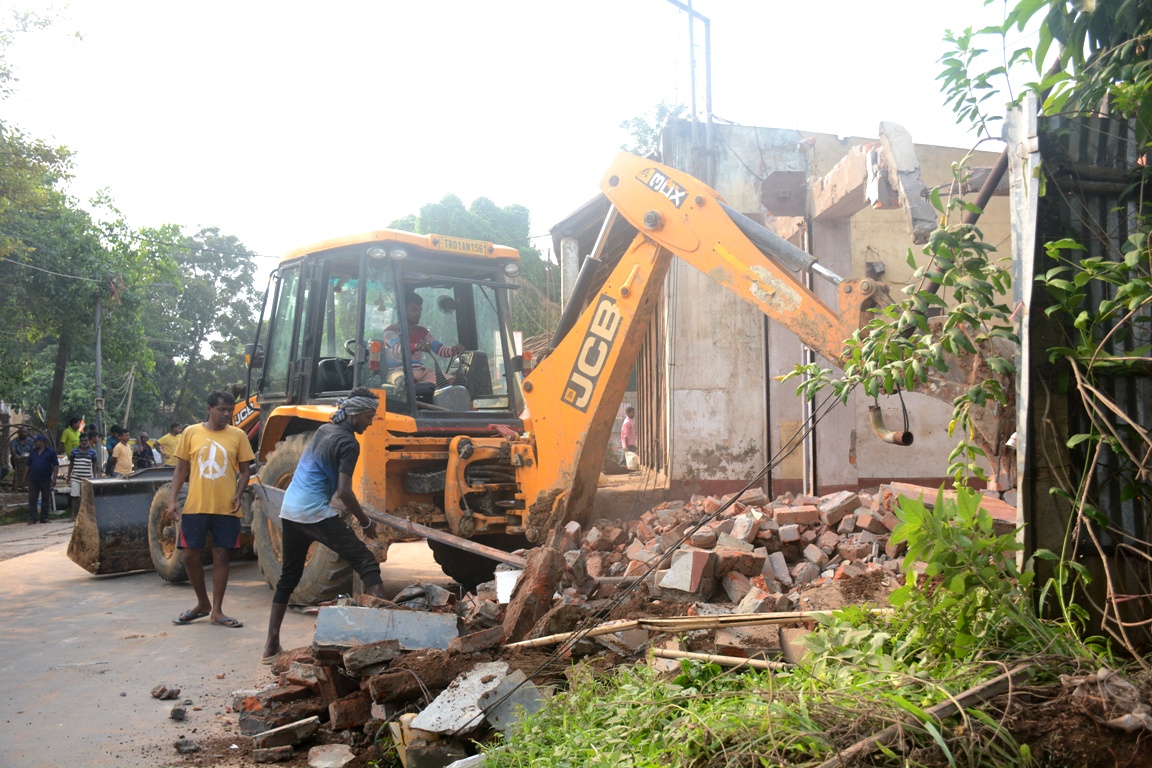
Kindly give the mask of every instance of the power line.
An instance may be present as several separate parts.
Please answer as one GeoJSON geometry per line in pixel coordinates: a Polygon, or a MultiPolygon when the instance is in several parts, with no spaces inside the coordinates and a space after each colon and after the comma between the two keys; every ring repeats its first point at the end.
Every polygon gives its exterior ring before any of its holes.
{"type": "Polygon", "coordinates": [[[95,283],[103,283],[103,280],[76,275],[72,275],[53,271],[24,262],[14,260],[10,258],[4,258],[0,257],[0,262],[5,262],[59,277],[69,279],[80,280],[95,283]]]}

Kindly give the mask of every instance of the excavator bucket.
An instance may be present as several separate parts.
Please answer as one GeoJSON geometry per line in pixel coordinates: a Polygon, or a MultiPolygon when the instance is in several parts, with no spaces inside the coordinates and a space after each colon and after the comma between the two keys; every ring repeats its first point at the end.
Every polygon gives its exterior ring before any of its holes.
{"type": "Polygon", "coordinates": [[[92,480],[82,483],[80,508],[67,553],[73,561],[93,574],[106,575],[153,569],[148,532],[150,508],[156,491],[173,477],[173,467],[159,467],[139,471],[125,478],[92,480]]]}

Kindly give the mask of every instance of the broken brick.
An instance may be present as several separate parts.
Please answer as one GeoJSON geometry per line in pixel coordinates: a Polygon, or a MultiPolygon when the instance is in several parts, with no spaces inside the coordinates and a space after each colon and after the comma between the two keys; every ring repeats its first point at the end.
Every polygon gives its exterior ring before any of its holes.
{"type": "Polygon", "coordinates": [[[774,552],[768,555],[767,563],[771,568],[773,578],[787,586],[791,586],[793,582],[785,556],[780,552],[774,552]]]}
{"type": "Polygon", "coordinates": [[[560,539],[558,547],[562,552],[579,549],[583,542],[583,534],[581,524],[577,521],[571,521],[566,525],[561,533],[560,539]]]}
{"type": "Polygon", "coordinates": [[[501,643],[503,636],[503,629],[500,625],[461,636],[452,640],[449,644],[448,652],[453,653],[474,653],[494,647],[501,643]]]}
{"type": "Polygon", "coordinates": [[[253,749],[268,749],[281,746],[292,746],[300,743],[314,735],[320,729],[320,721],[318,717],[311,717],[294,722],[257,734],[253,736],[253,749]]]}
{"type": "Polygon", "coordinates": [[[821,575],[820,568],[810,561],[805,560],[794,565],[790,570],[793,582],[797,585],[804,585],[816,580],[821,575]]]}
{"type": "Polygon", "coordinates": [[[870,513],[865,513],[857,516],[856,521],[856,527],[858,530],[867,531],[874,534],[886,533],[888,530],[884,525],[879,518],[870,513]]]}
{"type": "Polygon", "coordinates": [[[747,513],[733,518],[733,528],[729,534],[732,538],[750,542],[754,539],[759,530],[759,521],[750,514],[747,513]]]}
{"type": "Polygon", "coordinates": [[[713,551],[717,557],[716,569],[715,573],[719,578],[731,571],[735,571],[749,577],[756,576],[762,572],[767,557],[765,553],[759,553],[754,550],[748,551],[722,547],[718,547],[713,551]]]}
{"type": "Polygon", "coordinates": [[[506,609],[503,622],[505,643],[521,639],[552,606],[552,597],[559,583],[563,560],[559,552],[549,547],[539,547],[529,552],[525,569],[506,609]]]}
{"type": "Polygon", "coordinates": [[[368,691],[357,691],[329,704],[329,727],[333,730],[344,730],[362,726],[371,720],[371,700],[368,691]]]}
{"type": "Polygon", "coordinates": [[[663,589],[672,589],[682,592],[702,595],[710,586],[715,570],[716,554],[704,550],[681,549],[674,554],[667,574],[657,584],[663,589]]]}
{"type": "Polygon", "coordinates": [[[389,661],[397,657],[401,652],[399,640],[395,639],[387,639],[371,643],[361,644],[345,650],[342,656],[344,666],[350,673],[359,674],[366,668],[389,661]]]}
{"type": "Polygon", "coordinates": [[[864,569],[850,562],[843,562],[837,569],[834,576],[834,580],[840,580],[852,578],[863,575],[865,573],[864,569]]]}
{"type": "Polygon", "coordinates": [[[789,525],[812,525],[820,523],[820,511],[814,506],[805,505],[781,509],[777,510],[775,514],[775,520],[782,527],[789,525]]]}
{"type": "Polygon", "coordinates": [[[854,512],[861,507],[861,500],[858,494],[848,491],[842,491],[823,497],[818,506],[822,521],[827,525],[835,525],[846,516],[854,512]]]}
{"type": "Polygon", "coordinates": [[[839,535],[832,531],[826,531],[819,536],[815,544],[826,553],[830,555],[834,552],[840,541],[839,535]]]}
{"type": "Polygon", "coordinates": [[[723,576],[721,581],[721,585],[729,600],[734,603],[739,603],[752,588],[751,582],[747,576],[735,571],[730,571],[723,576]]]}
{"type": "Polygon", "coordinates": [[[781,543],[784,543],[799,541],[800,537],[800,533],[799,526],[794,524],[790,524],[786,525],[781,525],[778,532],[781,543]]]}
{"type": "Polygon", "coordinates": [[[813,544],[808,544],[803,553],[806,559],[810,562],[821,568],[827,564],[828,560],[828,555],[818,547],[813,544]]]}
{"type": "Polygon", "coordinates": [[[861,542],[857,537],[852,537],[841,542],[838,546],[836,551],[845,561],[861,561],[868,557],[871,553],[871,544],[861,542]]]}
{"type": "Polygon", "coordinates": [[[715,547],[717,543],[717,532],[705,526],[692,534],[688,542],[690,546],[701,549],[711,549],[715,547]]]}

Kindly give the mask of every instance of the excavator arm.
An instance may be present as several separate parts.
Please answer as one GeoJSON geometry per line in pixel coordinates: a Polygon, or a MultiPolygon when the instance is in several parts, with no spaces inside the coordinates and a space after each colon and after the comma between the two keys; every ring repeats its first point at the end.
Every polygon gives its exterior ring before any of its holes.
{"type": "Polygon", "coordinates": [[[587,521],[614,419],[673,257],[682,259],[798,335],[808,345],[834,364],[839,362],[845,340],[866,321],[864,312],[885,294],[882,286],[869,279],[842,279],[824,272],[823,276],[837,284],[838,307],[830,307],[800,281],[791,270],[819,270],[812,257],[727,207],[717,193],[699,180],[650,160],[620,153],[602,179],[601,188],[613,206],[594,253],[581,269],[607,276],[577,280],[588,291],[572,298],[583,310],[562,323],[551,352],[524,381],[528,429],[536,439],[536,466],[519,474],[525,502],[530,510],[525,527],[529,540],[539,541],[558,519],[587,521]],[[614,231],[626,223],[637,233],[619,257],[605,253],[614,231]]]}

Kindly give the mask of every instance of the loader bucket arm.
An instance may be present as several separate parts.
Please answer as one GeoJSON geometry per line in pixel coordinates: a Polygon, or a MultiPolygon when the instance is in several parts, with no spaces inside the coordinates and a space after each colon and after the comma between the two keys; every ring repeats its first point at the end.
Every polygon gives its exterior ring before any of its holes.
{"type": "Polygon", "coordinates": [[[585,297],[585,308],[523,384],[530,428],[537,443],[538,466],[520,476],[528,509],[528,538],[538,542],[558,518],[587,522],[613,421],[673,257],[681,258],[785,327],[834,364],[839,362],[845,340],[864,323],[864,311],[874,303],[878,284],[866,279],[838,279],[838,308],[830,307],[800,282],[782,262],[794,269],[813,268],[811,257],[748,221],[737,222],[714,191],[700,181],[654,161],[620,153],[600,184],[615,212],[638,231],[627,251],[611,265],[606,279],[585,297]],[[761,249],[783,250],[770,259],[761,249]],[[741,227],[758,239],[755,243],[741,227]]]}

